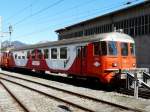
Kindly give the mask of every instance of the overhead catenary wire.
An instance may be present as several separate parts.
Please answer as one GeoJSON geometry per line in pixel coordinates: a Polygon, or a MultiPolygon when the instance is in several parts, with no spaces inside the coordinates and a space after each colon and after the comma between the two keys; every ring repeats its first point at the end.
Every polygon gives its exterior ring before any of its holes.
{"type": "Polygon", "coordinates": [[[25,7],[19,10],[4,20],[7,21],[8,21],[14,18],[15,18],[22,13],[28,9],[31,8],[31,7],[34,3],[34,6],[37,2],[38,4],[38,0],[34,0],[32,3],[25,7]]]}
{"type": "MultiPolygon", "coordinates": [[[[45,28],[44,28],[31,32],[20,36],[20,37],[29,36],[37,34],[48,30],[48,28],[49,28],[51,27],[47,27],[45,28]]],[[[114,8],[118,8],[125,5],[124,1],[123,3],[122,1],[121,4],[118,4],[115,6],[110,7],[106,9],[101,10],[100,8],[100,10],[96,9],[96,12],[94,12],[91,14],[98,13],[104,11],[110,10],[114,8]]],[[[79,16],[80,19],[84,19],[86,17],[90,15],[88,14],[84,15],[83,14],[82,18],[80,17],[79,16]]],[[[74,19],[74,18],[70,18],[72,22],[72,19],[74,19]]],[[[59,26],[61,24],[59,23],[58,23],[59,26]]],[[[77,18],[78,17],[75,17],[76,20],[77,18]]],[[[55,27],[56,25],[56,24],[54,25],[55,27]]],[[[134,0],[136,1],[138,0],[134,0]]],[[[55,20],[56,20],[56,19],[55,18],[55,20]]],[[[67,19],[67,21],[68,21],[68,20],[67,19]]],[[[52,25],[51,24],[51,26],[52,26],[52,25]]],[[[19,36],[18,36],[18,37],[19,37],[19,36]]]]}
{"type": "Polygon", "coordinates": [[[30,18],[43,12],[59,4],[64,1],[66,0],[59,0],[50,5],[46,7],[45,7],[42,9],[36,12],[31,15],[27,16],[13,24],[13,26],[14,26],[21,23],[22,22],[30,18]]]}

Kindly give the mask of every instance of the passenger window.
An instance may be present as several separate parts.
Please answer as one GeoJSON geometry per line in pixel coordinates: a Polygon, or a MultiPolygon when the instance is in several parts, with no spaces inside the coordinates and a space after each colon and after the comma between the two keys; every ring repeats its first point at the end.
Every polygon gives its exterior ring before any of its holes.
{"type": "Polygon", "coordinates": [[[51,59],[57,59],[57,48],[52,48],[51,51],[51,59]]]}
{"type": "Polygon", "coordinates": [[[131,55],[135,56],[135,44],[131,43],[130,42],[130,47],[131,55]]]}
{"type": "Polygon", "coordinates": [[[49,58],[49,50],[48,49],[44,49],[44,58],[47,59],[49,58]]]}
{"type": "Polygon", "coordinates": [[[86,57],[87,53],[87,46],[83,46],[82,49],[82,56],[85,57],[86,57]]]}
{"type": "Polygon", "coordinates": [[[101,41],[101,47],[102,55],[107,55],[107,43],[105,41],[101,41]]]}
{"type": "Polygon", "coordinates": [[[128,43],[121,43],[121,55],[124,56],[128,56],[128,43]]]}
{"type": "Polygon", "coordinates": [[[27,51],[27,59],[29,59],[30,55],[30,51],[27,51]]]}
{"type": "Polygon", "coordinates": [[[94,45],[94,55],[100,55],[100,42],[95,42],[94,45]]]}
{"type": "Polygon", "coordinates": [[[60,49],[60,59],[67,59],[67,47],[63,47],[61,48],[60,49]]]}
{"type": "Polygon", "coordinates": [[[81,47],[77,47],[77,57],[81,57],[81,47]]]}
{"type": "Polygon", "coordinates": [[[37,50],[38,55],[38,59],[42,59],[42,51],[41,50],[37,50]]]}
{"type": "Polygon", "coordinates": [[[117,47],[116,42],[112,41],[109,41],[108,44],[108,49],[109,55],[117,55],[117,47]]]}
{"type": "Polygon", "coordinates": [[[21,56],[18,56],[18,59],[21,59],[21,56]]]}
{"type": "Polygon", "coordinates": [[[15,54],[15,59],[17,59],[17,54],[15,54]]]}
{"type": "Polygon", "coordinates": [[[32,59],[35,59],[35,51],[34,49],[31,53],[32,57],[32,59]]]}
{"type": "Polygon", "coordinates": [[[22,59],[25,59],[25,56],[22,56],[22,59]]]}

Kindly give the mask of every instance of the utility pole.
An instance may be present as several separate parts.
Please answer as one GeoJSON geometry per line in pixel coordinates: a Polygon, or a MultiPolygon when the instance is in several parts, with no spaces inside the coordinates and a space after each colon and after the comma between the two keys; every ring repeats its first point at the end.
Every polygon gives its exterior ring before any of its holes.
{"type": "Polygon", "coordinates": [[[1,40],[2,35],[3,37],[2,30],[2,17],[0,15],[0,73],[1,71],[1,59],[2,55],[1,50],[2,46],[1,43],[2,43],[1,40]]]}
{"type": "MultiPolygon", "coordinates": [[[[11,35],[13,30],[12,31],[12,26],[10,24],[9,28],[9,32],[3,32],[2,29],[2,17],[0,16],[0,65],[1,63],[2,51],[1,52],[2,48],[2,39],[1,38],[7,36],[3,34],[9,34],[11,39],[11,35]]],[[[1,64],[0,66],[0,73],[1,71],[1,64]]],[[[11,45],[11,41],[10,44],[11,45]]],[[[12,46],[10,46],[10,47],[11,47],[12,46]]]]}

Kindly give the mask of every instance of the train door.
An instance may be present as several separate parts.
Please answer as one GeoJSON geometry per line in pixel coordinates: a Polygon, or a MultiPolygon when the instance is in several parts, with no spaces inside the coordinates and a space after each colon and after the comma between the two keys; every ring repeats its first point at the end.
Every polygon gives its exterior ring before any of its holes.
{"type": "Polygon", "coordinates": [[[76,50],[77,52],[76,65],[76,72],[81,75],[85,75],[87,71],[87,46],[79,46],[79,48],[78,46],[76,50]]]}

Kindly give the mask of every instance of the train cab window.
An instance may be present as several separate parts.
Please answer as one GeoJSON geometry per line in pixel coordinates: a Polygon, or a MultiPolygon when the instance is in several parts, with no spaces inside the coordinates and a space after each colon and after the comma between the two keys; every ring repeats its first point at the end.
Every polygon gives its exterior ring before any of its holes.
{"type": "Polygon", "coordinates": [[[116,42],[112,41],[109,41],[108,44],[108,49],[109,55],[117,55],[117,47],[116,42]]]}
{"type": "Polygon", "coordinates": [[[44,49],[44,58],[47,59],[49,58],[49,50],[48,49],[44,49]]]}
{"type": "Polygon", "coordinates": [[[121,55],[124,56],[128,56],[128,43],[121,43],[121,55]]]}
{"type": "Polygon", "coordinates": [[[100,55],[100,42],[95,42],[94,45],[94,55],[100,55]]]}
{"type": "Polygon", "coordinates": [[[42,59],[42,50],[37,50],[38,58],[38,59],[42,59]]]}
{"type": "Polygon", "coordinates": [[[63,47],[61,48],[60,49],[60,59],[67,59],[67,47],[63,47]]]}
{"type": "Polygon", "coordinates": [[[107,42],[103,41],[102,40],[100,46],[101,44],[101,49],[102,55],[107,55],[107,42]]]}
{"type": "Polygon", "coordinates": [[[135,56],[135,44],[131,43],[130,42],[130,47],[131,55],[135,56]]]}
{"type": "Polygon", "coordinates": [[[51,59],[57,59],[57,48],[52,48],[51,51],[51,59]]]}

